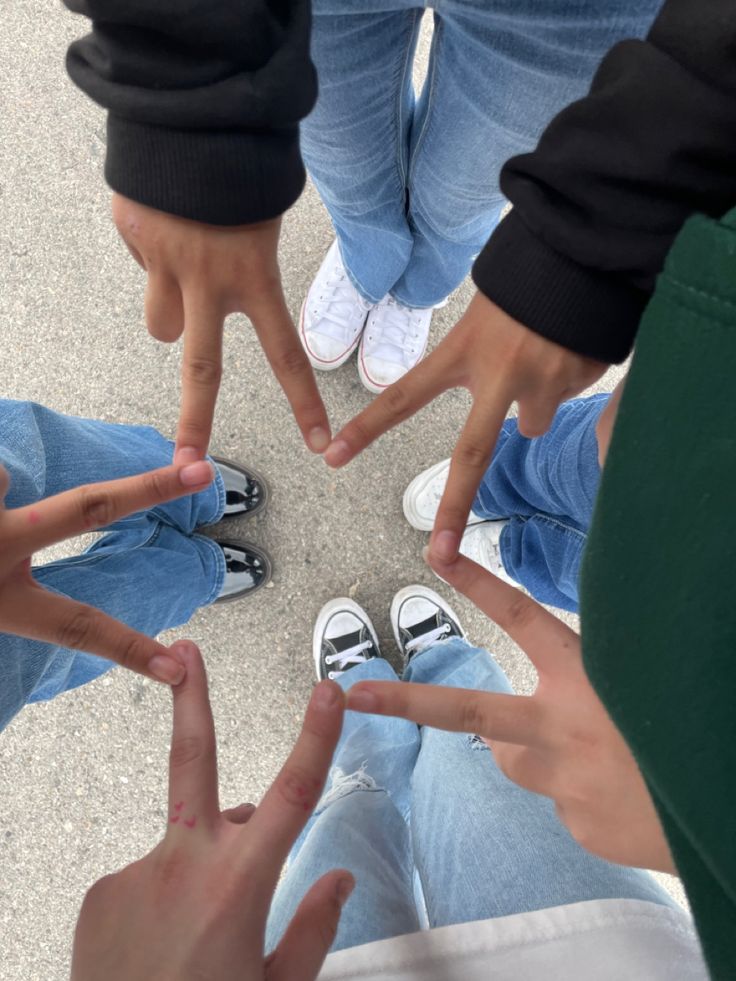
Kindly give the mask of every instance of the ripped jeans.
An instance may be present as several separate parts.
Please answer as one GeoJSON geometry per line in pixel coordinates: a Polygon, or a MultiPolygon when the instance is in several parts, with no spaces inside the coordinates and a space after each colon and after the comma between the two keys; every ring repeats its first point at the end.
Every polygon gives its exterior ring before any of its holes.
{"type": "MultiPolygon", "coordinates": [[[[485,919],[594,899],[630,898],[674,906],[673,901],[647,872],[608,863],[585,852],[560,823],[550,800],[517,787],[497,769],[492,754],[476,737],[419,727],[406,720],[348,712],[325,794],[291,853],[288,869],[274,899],[267,930],[267,950],[274,949],[305,893],[318,878],[333,868],[347,868],[356,878],[356,889],[343,910],[333,951],[430,928],[485,919]]],[[[507,677],[487,652],[455,638],[434,645],[410,661],[404,680],[511,693],[507,677]]],[[[345,689],[362,680],[396,680],[396,674],[384,659],[373,659],[346,672],[339,681],[345,689]]]]}

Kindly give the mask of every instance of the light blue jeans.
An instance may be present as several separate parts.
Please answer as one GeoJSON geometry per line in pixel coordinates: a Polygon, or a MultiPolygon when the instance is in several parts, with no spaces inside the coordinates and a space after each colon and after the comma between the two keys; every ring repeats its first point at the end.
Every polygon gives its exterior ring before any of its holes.
{"type": "Polygon", "coordinates": [[[539,601],[573,612],[578,612],[578,585],[581,561],[600,479],[596,425],[611,395],[601,394],[569,401],[561,405],[548,432],[541,437],[530,439],[520,436],[515,418],[505,421],[491,464],[483,479],[472,508],[473,512],[489,519],[510,519],[500,536],[500,551],[505,570],[539,601]]]}
{"type": "MultiPolygon", "coordinates": [[[[474,736],[421,728],[405,720],[348,712],[325,794],[291,853],[287,872],[273,902],[267,932],[267,950],[273,950],[309,886],[330,869],[347,868],[356,877],[356,889],[343,911],[333,951],[430,928],[485,919],[594,899],[625,898],[675,905],[648,873],[603,861],[582,850],[559,821],[550,800],[520,788],[500,773],[488,748],[474,736]]],[[[411,660],[404,679],[408,681],[500,692],[512,692],[505,674],[486,651],[455,638],[435,645],[411,660]]],[[[339,681],[344,689],[361,680],[397,680],[394,671],[384,659],[374,659],[347,671],[339,681]]]]}
{"type": "MultiPolygon", "coordinates": [[[[221,549],[208,538],[193,533],[196,527],[217,522],[224,512],[225,490],[219,472],[210,488],[114,523],[84,554],[33,568],[34,578],[47,589],[94,606],[149,636],[187,622],[198,608],[214,601],[221,591],[226,567],[221,549]]],[[[8,471],[11,481],[5,504],[9,508],[25,505],[83,484],[129,476],[172,463],[172,443],[150,427],[117,425],[61,415],[34,403],[0,400],[0,462],[8,471]]],[[[45,700],[95,679],[115,665],[94,655],[0,633],[0,729],[27,703],[45,700]]]]}
{"type": "Polygon", "coordinates": [[[389,294],[410,307],[428,307],[441,301],[461,282],[495,226],[505,202],[498,188],[499,169],[509,157],[532,150],[545,126],[561,108],[585,94],[601,57],[619,40],[645,34],[663,0],[426,0],[314,0],[313,53],[321,88],[315,109],[302,125],[302,150],[309,172],[333,220],[344,261],[355,287],[371,303],[389,294]],[[412,65],[420,22],[425,7],[434,9],[434,34],[426,83],[417,101],[412,86],[412,65]]]}

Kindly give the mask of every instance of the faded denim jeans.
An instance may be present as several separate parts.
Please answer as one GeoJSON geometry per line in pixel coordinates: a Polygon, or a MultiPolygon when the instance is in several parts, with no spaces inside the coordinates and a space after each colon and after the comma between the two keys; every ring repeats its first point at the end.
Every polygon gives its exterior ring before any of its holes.
{"type": "Polygon", "coordinates": [[[607,393],[567,401],[559,407],[549,431],[541,437],[529,439],[519,434],[516,419],[506,419],[490,465],[481,483],[472,508],[474,513],[488,519],[510,519],[500,536],[500,553],[505,570],[539,601],[573,612],[578,611],[578,584],[582,558],[600,479],[596,425],[611,396],[607,393]]]}
{"type": "Polygon", "coordinates": [[[303,158],[335,226],[344,263],[356,288],[369,302],[378,302],[388,293],[409,307],[429,307],[444,299],[461,282],[495,226],[505,202],[498,186],[499,171],[509,157],[533,150],[544,128],[562,108],[585,94],[602,57],[618,40],[644,36],[663,0],[425,0],[315,0],[311,49],[319,79],[319,101],[301,128],[303,158]],[[412,85],[412,66],[421,19],[425,9],[433,9],[435,26],[426,82],[417,100],[412,85]]]}
{"type": "MultiPolygon", "coordinates": [[[[491,918],[594,899],[631,898],[670,906],[675,904],[648,873],[605,862],[582,850],[558,820],[552,801],[518,787],[501,773],[486,746],[473,736],[440,731],[395,718],[347,712],[326,791],[291,854],[287,872],[277,892],[267,928],[267,950],[273,950],[308,889],[321,876],[333,868],[346,868],[356,877],[356,889],[343,911],[333,951],[430,928],[491,918]]],[[[456,638],[434,645],[412,659],[404,676],[407,681],[510,693],[507,677],[487,652],[456,638]]],[[[344,689],[361,680],[397,680],[388,662],[375,658],[347,671],[338,681],[344,689]]]]}
{"type": "MultiPolygon", "coordinates": [[[[203,491],[125,518],[108,527],[84,554],[33,567],[33,577],[48,590],[92,605],[149,636],[187,622],[198,608],[214,601],[221,591],[226,567],[221,549],[209,539],[193,532],[199,526],[218,522],[225,509],[225,489],[219,472],[212,485],[203,491]]],[[[151,427],[119,425],[62,415],[34,403],[0,399],[0,462],[10,474],[10,487],[4,504],[9,508],[26,505],[83,484],[129,476],[172,463],[173,444],[151,427]]],[[[115,666],[111,661],[79,651],[0,633],[0,729],[27,703],[45,700],[91,681],[115,666]]]]}

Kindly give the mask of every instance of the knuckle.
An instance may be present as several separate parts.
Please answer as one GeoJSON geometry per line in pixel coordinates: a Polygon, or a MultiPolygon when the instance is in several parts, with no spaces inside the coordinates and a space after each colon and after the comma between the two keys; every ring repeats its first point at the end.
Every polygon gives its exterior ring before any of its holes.
{"type": "Polygon", "coordinates": [[[141,480],[142,487],[144,492],[148,498],[158,501],[166,500],[171,494],[171,488],[165,476],[159,471],[152,471],[142,475],[141,480]]]}
{"type": "Polygon", "coordinates": [[[536,609],[532,601],[522,594],[513,598],[506,608],[502,622],[499,617],[499,624],[506,632],[525,628],[529,626],[534,620],[536,613],[536,609]]]}
{"type": "Polygon", "coordinates": [[[94,624],[91,612],[83,609],[75,612],[61,627],[58,638],[60,645],[73,650],[84,650],[88,647],[94,632],[94,624]]]}
{"type": "Polygon", "coordinates": [[[220,362],[216,359],[201,357],[187,359],[183,364],[182,369],[183,381],[187,384],[203,387],[211,387],[219,385],[222,375],[222,367],[220,362]]]}
{"type": "Polygon", "coordinates": [[[488,447],[472,442],[462,442],[458,444],[453,455],[453,463],[463,468],[470,469],[485,469],[488,459],[488,447]]]}
{"type": "Polygon", "coordinates": [[[287,764],[275,781],[274,788],[280,800],[290,808],[297,807],[305,811],[311,810],[316,806],[321,783],[303,768],[293,764],[287,764]]]}
{"type": "Polygon", "coordinates": [[[485,727],[485,714],[482,706],[477,698],[466,699],[460,710],[461,718],[461,725],[464,732],[475,734],[482,734],[485,727]]]}
{"type": "Polygon", "coordinates": [[[309,373],[309,366],[305,355],[301,347],[290,346],[275,353],[271,359],[271,363],[274,370],[279,376],[294,377],[309,373]]]}
{"type": "Polygon", "coordinates": [[[384,409],[387,416],[399,416],[404,414],[410,407],[410,399],[405,387],[400,382],[396,382],[387,388],[382,396],[384,404],[384,409]]]}
{"type": "Polygon", "coordinates": [[[208,741],[199,736],[193,735],[174,738],[171,745],[170,754],[170,765],[172,769],[177,769],[191,764],[203,758],[208,751],[208,741]]]}
{"type": "Polygon", "coordinates": [[[136,636],[128,639],[117,647],[115,660],[121,666],[127,669],[137,670],[143,663],[145,658],[145,642],[143,638],[136,636]]]}
{"type": "Polygon", "coordinates": [[[114,517],[114,511],[111,499],[107,494],[92,487],[80,489],[78,503],[81,520],[83,527],[90,529],[98,527],[103,527],[111,522],[114,517]]]}

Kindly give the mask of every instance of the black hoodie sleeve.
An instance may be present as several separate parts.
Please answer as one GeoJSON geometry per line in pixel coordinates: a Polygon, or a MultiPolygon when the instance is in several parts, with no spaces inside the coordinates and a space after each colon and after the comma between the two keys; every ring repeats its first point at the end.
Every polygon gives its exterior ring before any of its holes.
{"type": "Polygon", "coordinates": [[[310,0],[64,0],[68,8],[92,19],[92,33],[70,45],[66,64],[72,78],[92,99],[108,110],[106,178],[113,189],[140,203],[194,220],[223,225],[250,223],[275,217],[292,205],[304,187],[305,173],[299,149],[298,123],[310,110],[316,98],[316,76],[309,56],[310,0]]]}
{"type": "Polygon", "coordinates": [[[473,278],[479,289],[507,313],[541,335],[576,352],[608,362],[621,362],[631,350],[641,315],[670,246],[686,218],[695,211],[718,217],[736,203],[736,2],[732,0],[667,0],[645,40],[617,44],[601,63],[588,96],[564,109],[549,125],[534,152],[511,159],[502,170],[501,187],[515,207],[496,230],[474,265],[473,278]]]}

